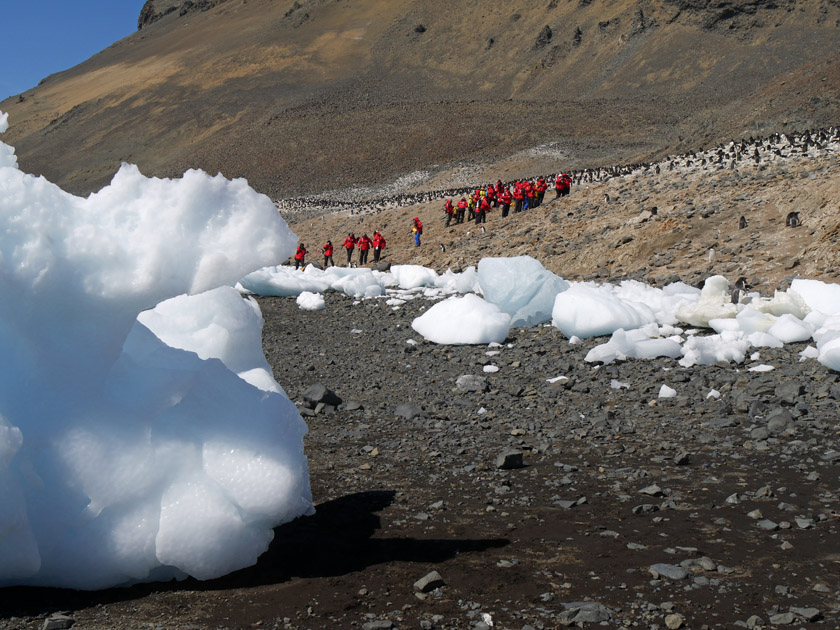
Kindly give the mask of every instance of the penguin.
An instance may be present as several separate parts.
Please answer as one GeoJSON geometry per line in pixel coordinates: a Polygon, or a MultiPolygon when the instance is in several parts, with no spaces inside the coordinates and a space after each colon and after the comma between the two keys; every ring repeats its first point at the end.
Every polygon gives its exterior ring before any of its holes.
{"type": "Polygon", "coordinates": [[[741,216],[739,222],[739,229],[745,229],[747,226],[747,221],[745,217],[746,216],[741,216]]]}
{"type": "Polygon", "coordinates": [[[441,243],[439,247],[439,248],[441,252],[445,252],[446,250],[444,244],[441,243]]]}
{"type": "Polygon", "coordinates": [[[788,213],[784,224],[788,227],[796,227],[802,224],[801,223],[798,212],[793,211],[788,213]]]}

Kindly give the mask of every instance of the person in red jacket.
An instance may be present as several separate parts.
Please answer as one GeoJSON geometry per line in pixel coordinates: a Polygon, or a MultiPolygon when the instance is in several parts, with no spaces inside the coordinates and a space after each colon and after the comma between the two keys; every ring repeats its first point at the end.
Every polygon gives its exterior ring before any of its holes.
{"type": "Polygon", "coordinates": [[[468,203],[465,197],[462,197],[457,204],[456,224],[462,224],[464,221],[468,203]]]}
{"type": "Polygon", "coordinates": [[[525,202],[524,209],[533,209],[535,206],[535,201],[536,195],[533,184],[530,180],[525,182],[524,189],[525,198],[525,202]]]}
{"type": "Polygon", "coordinates": [[[352,258],[354,248],[357,241],[353,233],[349,233],[343,244],[346,249],[347,255],[347,266],[350,267],[352,258]]]}
{"type": "Polygon", "coordinates": [[[544,199],[545,193],[547,189],[548,185],[544,177],[540,176],[537,181],[535,186],[536,196],[535,204],[538,206],[542,204],[544,199]]]}
{"type": "Polygon", "coordinates": [[[381,251],[385,248],[386,244],[384,237],[382,236],[380,232],[375,232],[372,242],[373,246],[374,258],[374,263],[378,264],[380,261],[381,251]]]}
{"type": "Polygon", "coordinates": [[[331,264],[335,266],[333,259],[333,246],[330,240],[328,240],[322,249],[324,257],[324,267],[327,268],[331,264]]]}
{"type": "Polygon", "coordinates": [[[454,209],[451,199],[446,199],[444,206],[444,210],[446,217],[445,227],[449,226],[453,217],[454,209]]]}
{"type": "Polygon", "coordinates": [[[414,237],[415,245],[419,247],[421,244],[421,237],[423,230],[423,226],[421,222],[418,217],[413,217],[413,223],[412,232],[414,237]]]}
{"type": "Polygon", "coordinates": [[[509,189],[503,189],[499,196],[499,200],[502,205],[502,217],[504,218],[508,216],[510,210],[510,206],[512,201],[512,195],[509,189]]]}
{"type": "Polygon", "coordinates": [[[486,214],[490,211],[491,207],[486,197],[482,197],[476,210],[476,225],[482,223],[486,223],[486,214]]]}
{"type": "Polygon", "coordinates": [[[359,264],[367,264],[368,252],[371,247],[372,243],[371,239],[366,235],[368,234],[363,234],[363,236],[359,238],[358,243],[359,251],[359,264]]]}
{"type": "Polygon", "coordinates": [[[305,267],[305,256],[307,252],[304,243],[301,242],[297,249],[294,257],[295,259],[295,267],[296,271],[299,267],[305,267]]]}
{"type": "Polygon", "coordinates": [[[555,183],[556,199],[562,196],[566,196],[570,194],[571,178],[565,173],[561,173],[556,176],[555,183]]]}
{"type": "Polygon", "coordinates": [[[492,184],[487,187],[486,195],[485,196],[489,203],[494,207],[498,207],[497,199],[496,195],[496,191],[492,184]]]}

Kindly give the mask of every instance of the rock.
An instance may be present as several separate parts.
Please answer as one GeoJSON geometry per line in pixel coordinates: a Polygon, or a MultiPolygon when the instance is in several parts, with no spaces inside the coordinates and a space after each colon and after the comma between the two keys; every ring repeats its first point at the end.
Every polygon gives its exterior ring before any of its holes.
{"type": "Polygon", "coordinates": [[[415,582],[413,586],[416,592],[427,593],[437,588],[445,586],[445,583],[443,579],[437,571],[432,571],[416,582],[415,582]]]}
{"type": "Polygon", "coordinates": [[[314,409],[320,402],[326,405],[331,405],[335,407],[342,403],[342,399],[322,384],[314,384],[305,390],[303,394],[304,405],[310,409],[314,409]]]}
{"type": "Polygon", "coordinates": [[[676,630],[682,627],[684,621],[681,615],[677,614],[669,614],[664,619],[666,627],[670,630],[676,630]]]}
{"type": "Polygon", "coordinates": [[[364,406],[360,403],[356,401],[349,401],[344,404],[344,410],[349,411],[364,410],[364,406]]]}
{"type": "Polygon", "coordinates": [[[674,580],[681,580],[686,578],[689,576],[689,572],[684,568],[670,564],[662,563],[657,563],[649,567],[649,572],[653,575],[654,579],[658,579],[660,577],[665,577],[674,580]]]}
{"type": "Polygon", "coordinates": [[[777,409],[768,416],[767,423],[767,428],[772,435],[777,435],[783,433],[794,425],[794,420],[791,414],[787,411],[783,409],[777,409]]]}
{"type": "Polygon", "coordinates": [[[573,603],[563,603],[564,611],[557,616],[558,621],[564,625],[588,623],[600,623],[612,620],[612,612],[607,608],[594,602],[575,602],[573,603]]]}
{"type": "Polygon", "coordinates": [[[389,262],[381,262],[380,264],[376,265],[372,268],[375,271],[383,272],[387,272],[389,271],[391,267],[391,263],[389,262]]]}
{"type": "Polygon", "coordinates": [[[662,490],[658,485],[654,484],[643,488],[639,491],[642,494],[657,497],[665,496],[662,490]]]}
{"type": "Polygon", "coordinates": [[[56,614],[46,618],[41,630],[65,630],[70,628],[74,625],[75,621],[73,618],[62,614],[56,614]]]}
{"type": "Polygon", "coordinates": [[[374,620],[363,624],[363,630],[388,630],[393,628],[393,623],[389,620],[374,620]]]}
{"type": "Polygon", "coordinates": [[[758,522],[758,526],[763,530],[768,531],[775,531],[779,529],[779,525],[776,523],[768,519],[764,519],[758,522]]]}
{"type": "Polygon", "coordinates": [[[394,415],[401,417],[407,420],[411,420],[417,417],[426,417],[429,415],[420,407],[409,404],[399,404],[394,411],[394,415]]]}
{"type": "Polygon", "coordinates": [[[486,377],[474,375],[462,375],[457,378],[456,383],[458,390],[464,393],[471,392],[485,392],[489,390],[486,377]]]}
{"type": "Polygon", "coordinates": [[[643,504],[635,506],[632,510],[632,513],[635,515],[655,512],[660,510],[659,506],[652,504],[643,504]]]}
{"type": "Polygon", "coordinates": [[[816,621],[822,618],[821,611],[813,607],[791,607],[790,612],[804,620],[810,622],[816,621]]]}
{"type": "Polygon", "coordinates": [[[523,468],[524,467],[523,456],[522,452],[514,450],[508,450],[498,455],[495,460],[495,466],[496,468],[505,470],[523,468]]]}
{"type": "Polygon", "coordinates": [[[769,621],[771,625],[786,625],[794,623],[796,620],[796,616],[790,612],[780,613],[770,616],[769,621]]]}
{"type": "Polygon", "coordinates": [[[757,615],[753,615],[747,619],[746,624],[748,628],[755,628],[763,626],[764,622],[762,618],[757,615]]]}

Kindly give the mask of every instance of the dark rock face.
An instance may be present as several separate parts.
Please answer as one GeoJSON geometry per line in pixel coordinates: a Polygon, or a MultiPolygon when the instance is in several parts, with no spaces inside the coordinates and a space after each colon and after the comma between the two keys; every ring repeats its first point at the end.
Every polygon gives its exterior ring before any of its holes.
{"type": "Polygon", "coordinates": [[[146,0],[141,10],[138,20],[138,31],[166,16],[177,11],[180,17],[189,13],[208,10],[219,4],[227,0],[146,0]]]}

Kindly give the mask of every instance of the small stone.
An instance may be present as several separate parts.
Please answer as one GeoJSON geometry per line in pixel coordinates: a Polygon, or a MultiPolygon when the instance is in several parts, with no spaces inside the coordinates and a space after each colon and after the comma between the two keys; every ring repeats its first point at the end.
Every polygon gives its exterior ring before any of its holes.
{"type": "Polygon", "coordinates": [[[363,630],[388,630],[393,628],[393,623],[389,620],[374,620],[363,624],[363,630]]]}
{"type": "Polygon", "coordinates": [[[796,616],[790,612],[780,613],[773,615],[769,618],[770,625],[786,625],[794,623],[796,620],[796,616]]]}
{"type": "Polygon", "coordinates": [[[665,623],[666,627],[670,630],[676,630],[682,627],[683,623],[683,619],[681,615],[677,614],[670,614],[665,617],[665,623]]]}
{"type": "Polygon", "coordinates": [[[647,487],[641,489],[639,493],[651,496],[658,497],[664,496],[662,489],[658,485],[654,484],[647,487]]]}
{"type": "Polygon", "coordinates": [[[415,591],[423,593],[426,593],[446,585],[443,579],[437,571],[432,571],[413,584],[415,591]]]}
{"type": "Polygon", "coordinates": [[[421,407],[409,404],[401,404],[396,407],[394,414],[407,420],[411,420],[417,417],[426,417],[428,416],[421,407]]]}
{"type": "Polygon", "coordinates": [[[516,469],[524,467],[523,456],[522,452],[514,450],[509,450],[498,455],[495,460],[495,464],[496,468],[505,470],[516,469]]]}
{"type": "Polygon", "coordinates": [[[776,523],[768,519],[762,519],[758,524],[761,529],[767,531],[775,531],[779,529],[779,525],[776,523]]]}
{"type": "Polygon", "coordinates": [[[791,607],[790,612],[808,622],[813,622],[822,618],[821,611],[813,607],[791,607]]]}
{"type": "Polygon", "coordinates": [[[458,390],[464,393],[469,392],[486,392],[489,388],[486,377],[474,375],[460,375],[456,381],[456,386],[458,390]]]}
{"type": "Polygon", "coordinates": [[[748,628],[754,628],[763,626],[764,622],[762,618],[757,615],[753,615],[747,619],[746,624],[748,628]]]}
{"type": "Polygon", "coordinates": [[[755,509],[748,513],[747,514],[748,517],[755,520],[761,519],[763,518],[763,514],[762,513],[759,509],[755,509]]]}
{"type": "Polygon", "coordinates": [[[649,572],[653,575],[654,579],[658,579],[660,577],[665,577],[674,580],[679,580],[687,578],[689,576],[689,572],[684,568],[670,564],[662,563],[657,563],[649,567],[649,572]]]}
{"type": "Polygon", "coordinates": [[[62,614],[56,614],[46,618],[41,630],[65,630],[70,628],[74,625],[75,621],[73,618],[62,614]]]}

